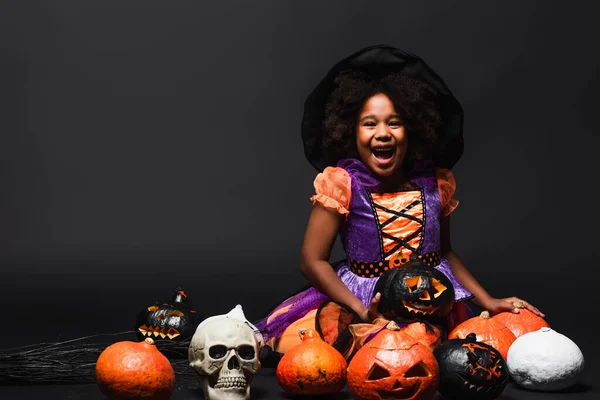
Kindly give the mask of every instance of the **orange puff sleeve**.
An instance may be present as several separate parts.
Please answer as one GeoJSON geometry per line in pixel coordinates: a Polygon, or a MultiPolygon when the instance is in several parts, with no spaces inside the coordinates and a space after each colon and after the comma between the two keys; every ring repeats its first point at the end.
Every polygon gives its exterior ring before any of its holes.
{"type": "Polygon", "coordinates": [[[446,216],[450,214],[458,205],[460,202],[453,197],[456,189],[456,184],[453,173],[447,169],[438,168],[436,171],[436,175],[440,197],[441,204],[442,208],[442,216],[446,216]]]}
{"type": "Polygon", "coordinates": [[[326,207],[335,209],[339,213],[348,216],[351,197],[351,179],[347,171],[339,167],[326,167],[323,172],[318,174],[314,181],[314,186],[316,193],[310,198],[313,203],[318,202],[326,207]]]}

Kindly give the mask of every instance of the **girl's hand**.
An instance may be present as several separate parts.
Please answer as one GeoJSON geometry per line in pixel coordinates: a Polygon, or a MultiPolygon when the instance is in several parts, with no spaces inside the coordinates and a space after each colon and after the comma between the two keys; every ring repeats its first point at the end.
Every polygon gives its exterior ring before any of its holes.
{"type": "Polygon", "coordinates": [[[497,314],[501,312],[508,311],[517,314],[520,312],[520,308],[525,308],[537,315],[543,318],[545,315],[535,307],[527,302],[523,300],[516,297],[510,297],[501,299],[493,298],[490,299],[483,304],[483,307],[490,312],[491,315],[497,314]]]}
{"type": "Polygon", "coordinates": [[[375,319],[380,318],[384,318],[382,314],[379,313],[378,308],[379,303],[382,295],[378,292],[373,298],[368,308],[365,308],[363,312],[359,314],[361,318],[364,322],[371,322],[375,319]]]}

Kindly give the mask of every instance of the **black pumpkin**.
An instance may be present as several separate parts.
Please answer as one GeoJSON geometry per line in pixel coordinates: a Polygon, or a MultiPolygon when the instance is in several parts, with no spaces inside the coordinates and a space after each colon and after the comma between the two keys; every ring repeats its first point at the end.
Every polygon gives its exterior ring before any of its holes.
{"type": "Polygon", "coordinates": [[[448,315],[453,307],[455,293],[451,281],[441,272],[418,261],[413,260],[386,272],[381,276],[375,286],[374,293],[381,292],[381,299],[379,305],[379,312],[388,319],[395,319],[399,318],[426,320],[436,322],[448,315]]]}
{"type": "Polygon", "coordinates": [[[506,362],[498,350],[482,342],[477,342],[475,333],[471,333],[464,339],[451,339],[444,342],[433,351],[439,366],[440,383],[437,391],[445,397],[451,399],[482,400],[491,400],[497,398],[503,391],[508,382],[509,376],[506,362]]]}
{"type": "Polygon", "coordinates": [[[135,327],[137,336],[141,341],[150,336],[158,344],[162,341],[172,341],[176,342],[188,340],[192,337],[201,320],[201,318],[195,310],[191,309],[187,295],[181,288],[176,288],[170,303],[165,302],[161,303],[158,302],[143,309],[138,313],[135,327]]]}

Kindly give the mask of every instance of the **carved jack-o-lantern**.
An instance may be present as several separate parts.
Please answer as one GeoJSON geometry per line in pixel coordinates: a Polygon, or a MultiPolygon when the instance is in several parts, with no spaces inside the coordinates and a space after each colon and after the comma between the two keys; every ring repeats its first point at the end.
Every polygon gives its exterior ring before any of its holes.
{"type": "Polygon", "coordinates": [[[454,288],[449,279],[441,272],[418,261],[412,261],[386,272],[379,279],[373,291],[382,293],[378,311],[390,320],[399,317],[410,319],[423,319],[431,321],[437,320],[448,315],[454,304],[454,288]]]}
{"type": "Polygon", "coordinates": [[[158,302],[143,309],[138,314],[135,327],[138,338],[142,340],[147,337],[152,337],[158,344],[162,341],[183,341],[191,338],[200,322],[200,317],[195,310],[191,309],[189,303],[186,293],[180,288],[176,288],[171,303],[160,303],[158,302]]]}
{"type": "Polygon", "coordinates": [[[497,398],[502,392],[507,384],[509,375],[506,362],[498,350],[482,342],[477,342],[475,333],[471,333],[464,339],[455,339],[447,340],[433,351],[439,364],[440,382],[438,391],[447,398],[452,399],[491,400],[497,398]]]}
{"type": "Polygon", "coordinates": [[[375,400],[392,399],[428,400],[433,398],[436,392],[439,381],[438,374],[438,365],[433,353],[429,348],[399,330],[398,326],[392,321],[372,339],[359,349],[349,363],[347,375],[347,384],[352,393],[359,399],[371,399],[375,400]]]}

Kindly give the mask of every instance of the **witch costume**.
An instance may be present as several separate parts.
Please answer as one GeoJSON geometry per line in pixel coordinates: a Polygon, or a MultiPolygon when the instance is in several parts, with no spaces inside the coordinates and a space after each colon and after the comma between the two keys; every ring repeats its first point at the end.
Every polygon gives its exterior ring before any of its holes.
{"type": "MultiPolygon", "coordinates": [[[[339,234],[347,258],[332,265],[343,283],[367,308],[374,297],[374,288],[380,276],[393,267],[392,260],[404,262],[417,259],[443,273],[452,282],[456,301],[448,318],[448,326],[452,327],[474,315],[463,302],[473,296],[455,277],[448,261],[441,256],[440,219],[450,214],[459,203],[453,196],[456,186],[451,169],[461,156],[463,148],[462,134],[463,114],[461,106],[441,79],[417,56],[392,47],[379,45],[366,48],[344,59],[334,66],[307,99],[302,124],[302,135],[306,157],[319,172],[314,182],[315,195],[311,197],[313,204],[317,202],[345,216],[339,234]],[[437,130],[438,145],[431,159],[417,161],[408,172],[410,185],[404,190],[391,193],[382,193],[377,190],[379,181],[360,159],[350,158],[331,160],[321,150],[325,106],[334,87],[335,78],[342,70],[357,69],[375,77],[393,73],[401,73],[426,83],[437,92],[435,100],[443,125],[437,130]]],[[[298,342],[298,327],[315,328],[315,319],[320,307],[332,299],[310,286],[282,302],[265,317],[255,323],[266,342],[277,352],[284,353],[298,342]]]]}

